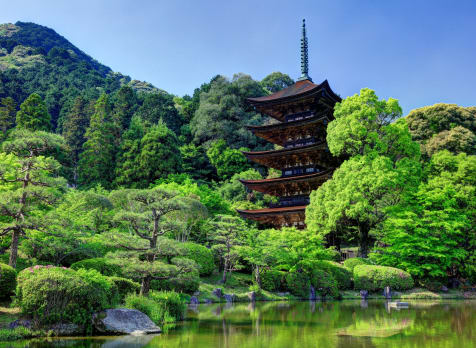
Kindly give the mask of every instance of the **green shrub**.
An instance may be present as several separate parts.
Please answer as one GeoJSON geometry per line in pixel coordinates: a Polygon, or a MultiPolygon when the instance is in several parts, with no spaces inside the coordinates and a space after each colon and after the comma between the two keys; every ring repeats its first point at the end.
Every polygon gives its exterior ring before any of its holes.
{"type": "Polygon", "coordinates": [[[319,267],[322,261],[300,261],[286,276],[286,281],[288,289],[292,294],[301,298],[308,298],[310,293],[310,286],[312,285],[316,291],[318,293],[322,296],[327,296],[329,295],[335,298],[339,297],[337,282],[331,273],[319,267]]]}
{"type": "Polygon", "coordinates": [[[340,252],[336,250],[332,247],[333,248],[328,248],[325,250],[327,255],[321,259],[331,260],[330,261],[340,262],[341,260],[341,256],[340,252]]]}
{"type": "MultiPolygon", "coordinates": [[[[30,260],[19,257],[17,257],[17,261],[15,270],[18,272],[22,270],[31,266],[32,266],[32,264],[30,260]]],[[[5,253],[0,255],[0,263],[8,264],[10,255],[9,253],[5,253]]]]}
{"type": "Polygon", "coordinates": [[[375,291],[380,290],[387,286],[395,290],[406,290],[411,288],[414,286],[414,282],[410,274],[400,269],[385,266],[363,265],[359,265],[354,268],[353,277],[354,275],[354,286],[356,290],[362,290],[375,291]]]}
{"type": "Polygon", "coordinates": [[[182,244],[185,250],[184,256],[189,259],[194,260],[197,264],[199,268],[199,272],[200,276],[207,276],[211,275],[214,269],[215,269],[214,258],[212,251],[204,246],[192,242],[188,242],[182,244]]]}
{"type": "Polygon", "coordinates": [[[358,265],[369,265],[370,263],[371,262],[367,259],[360,258],[358,257],[353,257],[355,258],[350,258],[345,260],[343,264],[344,264],[344,266],[352,272],[353,272],[355,267],[358,265]]]}
{"type": "Polygon", "coordinates": [[[8,265],[0,263],[0,299],[6,299],[10,297],[14,293],[16,285],[16,273],[14,269],[8,265]]]}
{"type": "Polygon", "coordinates": [[[110,279],[115,285],[117,289],[119,298],[119,301],[123,301],[126,296],[131,293],[137,293],[140,291],[141,285],[129,279],[120,277],[116,277],[112,276],[114,277],[109,277],[109,281],[110,279]]]}
{"type": "Polygon", "coordinates": [[[260,275],[261,281],[261,288],[265,290],[273,292],[273,291],[277,291],[283,289],[285,286],[285,277],[286,273],[282,271],[270,269],[265,271],[260,275]]]}
{"type": "Polygon", "coordinates": [[[118,291],[113,281],[94,270],[87,270],[81,269],[77,271],[60,267],[44,266],[35,266],[24,270],[19,274],[15,300],[16,305],[21,308],[23,315],[30,317],[35,321],[41,324],[64,322],[71,322],[81,326],[90,331],[91,313],[115,306],[118,296],[118,291]]]}
{"type": "Polygon", "coordinates": [[[321,261],[314,261],[314,268],[316,267],[321,269],[330,274],[334,277],[337,282],[338,289],[351,289],[352,285],[352,274],[347,268],[340,264],[336,262],[332,261],[323,260],[321,261]]]}
{"type": "Polygon", "coordinates": [[[286,277],[286,281],[287,287],[292,294],[300,298],[306,299],[309,298],[310,288],[311,283],[309,274],[302,270],[298,269],[294,269],[287,273],[286,277]]]}
{"type": "Polygon", "coordinates": [[[178,293],[174,292],[160,291],[162,292],[150,291],[149,297],[158,303],[160,303],[162,306],[170,315],[176,321],[183,320],[186,308],[186,303],[178,293]]]}
{"type": "Polygon", "coordinates": [[[147,297],[141,295],[131,294],[127,295],[125,299],[125,304],[127,308],[136,309],[149,316],[152,321],[158,325],[165,323],[177,321],[183,319],[184,313],[186,307],[185,302],[181,299],[180,295],[174,292],[159,292],[151,291],[147,297]]]}
{"type": "Polygon", "coordinates": [[[121,268],[117,265],[111,263],[105,258],[92,258],[90,259],[86,259],[73,263],[71,266],[72,269],[77,270],[82,268],[85,269],[93,269],[106,276],[122,276],[121,268]]]}
{"type": "Polygon", "coordinates": [[[317,293],[318,293],[322,296],[331,296],[334,298],[339,298],[338,285],[336,280],[332,274],[322,269],[318,268],[313,268],[311,275],[311,283],[315,289],[317,293]]]}

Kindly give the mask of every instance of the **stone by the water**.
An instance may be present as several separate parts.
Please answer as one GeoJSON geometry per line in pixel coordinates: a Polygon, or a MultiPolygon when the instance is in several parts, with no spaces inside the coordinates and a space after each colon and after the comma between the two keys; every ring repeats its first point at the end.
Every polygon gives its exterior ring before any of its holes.
{"type": "Polygon", "coordinates": [[[226,302],[234,302],[235,300],[235,296],[234,294],[228,295],[229,294],[224,294],[223,297],[225,298],[226,302]]]}
{"type": "Polygon", "coordinates": [[[366,300],[368,298],[369,292],[366,290],[360,290],[360,295],[363,300],[366,300]]]}
{"type": "Polygon", "coordinates": [[[391,299],[392,296],[391,289],[389,286],[386,286],[384,289],[383,296],[387,299],[391,299]]]}
{"type": "Polygon", "coordinates": [[[247,295],[250,301],[253,302],[256,300],[256,292],[252,291],[250,292],[248,292],[247,295]]]}
{"type": "Polygon", "coordinates": [[[161,329],[145,314],[137,310],[133,309],[117,308],[119,309],[107,309],[104,311],[93,314],[93,324],[95,329],[99,332],[109,334],[130,334],[139,331],[143,334],[161,333],[161,329]]]}
{"type": "Polygon", "coordinates": [[[199,303],[199,301],[197,297],[196,296],[192,296],[190,299],[190,304],[193,305],[198,305],[199,303]]]}
{"type": "Polygon", "coordinates": [[[213,290],[212,293],[219,298],[221,298],[223,295],[222,289],[221,288],[217,288],[213,290]]]}
{"type": "Polygon", "coordinates": [[[315,289],[311,284],[310,289],[309,300],[314,301],[316,301],[316,293],[315,289]]]}

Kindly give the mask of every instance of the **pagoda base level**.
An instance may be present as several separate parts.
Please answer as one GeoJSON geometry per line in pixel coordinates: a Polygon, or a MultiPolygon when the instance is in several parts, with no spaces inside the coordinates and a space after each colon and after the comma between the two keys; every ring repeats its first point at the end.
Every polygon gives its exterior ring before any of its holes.
{"type": "Polygon", "coordinates": [[[293,207],[269,208],[254,210],[237,210],[242,218],[250,219],[256,221],[261,224],[271,226],[275,228],[288,227],[295,227],[299,229],[305,229],[305,210],[306,206],[295,206],[293,207]]]}

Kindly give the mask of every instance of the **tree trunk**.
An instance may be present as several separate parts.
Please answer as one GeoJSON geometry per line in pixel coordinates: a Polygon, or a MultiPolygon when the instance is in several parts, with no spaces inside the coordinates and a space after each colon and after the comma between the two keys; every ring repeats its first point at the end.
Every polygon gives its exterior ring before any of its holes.
{"type": "Polygon", "coordinates": [[[260,270],[260,266],[256,266],[255,269],[255,278],[256,282],[260,289],[261,289],[261,283],[260,270]]]}
{"type": "Polygon", "coordinates": [[[17,256],[20,233],[17,229],[13,230],[11,246],[10,247],[10,252],[9,265],[14,268],[16,268],[17,256]]]}
{"type": "Polygon", "coordinates": [[[358,256],[364,258],[366,258],[368,255],[370,244],[369,232],[369,228],[366,224],[364,225],[360,225],[359,228],[359,245],[358,256]]]}
{"type": "Polygon", "coordinates": [[[143,278],[142,281],[140,293],[143,296],[148,296],[148,294],[150,289],[151,277],[149,276],[147,276],[143,278]]]}
{"type": "Polygon", "coordinates": [[[223,271],[222,279],[222,283],[224,284],[226,283],[227,275],[227,268],[228,264],[227,261],[225,261],[223,271]]]}

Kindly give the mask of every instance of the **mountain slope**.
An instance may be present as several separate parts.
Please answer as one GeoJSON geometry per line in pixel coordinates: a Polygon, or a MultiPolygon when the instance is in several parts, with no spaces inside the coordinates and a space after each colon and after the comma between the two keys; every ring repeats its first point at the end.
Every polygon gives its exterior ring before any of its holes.
{"type": "Polygon", "coordinates": [[[97,98],[102,92],[111,93],[117,90],[123,85],[129,85],[138,91],[145,92],[158,92],[161,91],[149,83],[133,80],[128,76],[113,72],[110,68],[98,62],[86,54],[52,29],[33,23],[18,22],[14,24],[0,24],[0,98],[11,97],[19,104],[31,94],[35,92],[41,95],[47,103],[48,110],[52,117],[52,124],[54,128],[61,125],[61,121],[65,113],[70,109],[72,101],[77,95],[85,95],[88,99],[97,98]]]}

